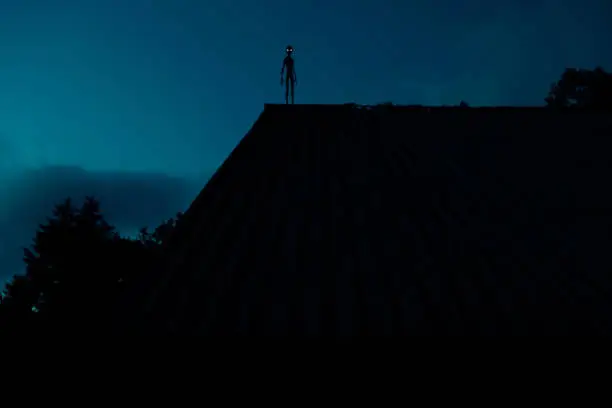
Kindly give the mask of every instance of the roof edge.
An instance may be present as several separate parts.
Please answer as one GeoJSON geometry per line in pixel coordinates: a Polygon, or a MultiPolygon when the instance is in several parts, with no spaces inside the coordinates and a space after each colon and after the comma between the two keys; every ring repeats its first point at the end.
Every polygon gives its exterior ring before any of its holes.
{"type": "Polygon", "coordinates": [[[468,107],[456,105],[441,106],[421,105],[396,105],[387,103],[371,105],[363,105],[354,103],[334,104],[288,104],[264,103],[264,110],[299,110],[306,109],[310,110],[315,109],[344,109],[348,108],[355,109],[364,109],[368,110],[373,109],[416,110],[470,110],[489,111],[510,110],[514,111],[525,110],[553,110],[546,106],[470,106],[468,107]]]}

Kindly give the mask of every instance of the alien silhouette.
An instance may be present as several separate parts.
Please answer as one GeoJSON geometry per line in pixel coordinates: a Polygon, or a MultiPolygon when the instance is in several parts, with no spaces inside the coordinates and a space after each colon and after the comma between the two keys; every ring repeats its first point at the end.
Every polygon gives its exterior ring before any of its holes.
{"type": "Polygon", "coordinates": [[[297,82],[297,79],[294,65],[294,61],[292,57],[293,49],[292,45],[287,45],[286,50],[287,55],[284,59],[283,64],[281,71],[281,76],[280,83],[282,87],[285,82],[285,99],[287,105],[289,102],[289,88],[291,88],[291,103],[294,104],[294,88],[297,82]],[[286,68],[286,76],[284,79],[283,77],[286,68]]]}

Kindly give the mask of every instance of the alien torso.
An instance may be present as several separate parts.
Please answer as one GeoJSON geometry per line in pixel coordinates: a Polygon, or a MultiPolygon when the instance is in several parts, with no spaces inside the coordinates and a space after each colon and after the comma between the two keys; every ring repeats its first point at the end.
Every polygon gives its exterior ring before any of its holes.
{"type": "Polygon", "coordinates": [[[286,56],[284,60],[284,63],[287,68],[288,73],[292,73],[293,71],[294,65],[294,61],[292,57],[290,56],[286,56]]]}

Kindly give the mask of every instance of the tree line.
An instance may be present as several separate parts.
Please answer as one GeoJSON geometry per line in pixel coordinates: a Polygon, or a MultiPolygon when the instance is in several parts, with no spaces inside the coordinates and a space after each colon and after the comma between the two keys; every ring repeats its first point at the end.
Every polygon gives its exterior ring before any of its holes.
{"type": "Polygon", "coordinates": [[[130,307],[134,307],[132,295],[136,292],[146,273],[150,273],[162,260],[162,245],[170,236],[182,214],[165,221],[150,232],[147,228],[142,228],[136,238],[123,237],[105,220],[100,208],[100,202],[88,196],[80,207],[75,207],[70,199],[56,205],[46,223],[40,225],[29,248],[24,249],[25,273],[14,275],[0,296],[0,332],[6,332],[72,330],[110,331],[116,329],[130,307]]]}

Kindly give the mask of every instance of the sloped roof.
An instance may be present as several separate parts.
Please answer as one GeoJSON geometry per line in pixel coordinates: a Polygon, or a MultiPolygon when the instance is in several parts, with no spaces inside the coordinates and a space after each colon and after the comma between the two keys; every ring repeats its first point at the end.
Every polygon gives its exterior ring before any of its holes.
{"type": "Polygon", "coordinates": [[[157,330],[185,333],[218,334],[404,334],[587,333],[612,331],[612,271],[610,257],[612,214],[611,175],[612,115],[582,112],[561,112],[540,108],[448,108],[336,105],[266,105],[262,115],[191,205],[168,247],[168,263],[152,286],[145,307],[148,318],[157,330]]]}

